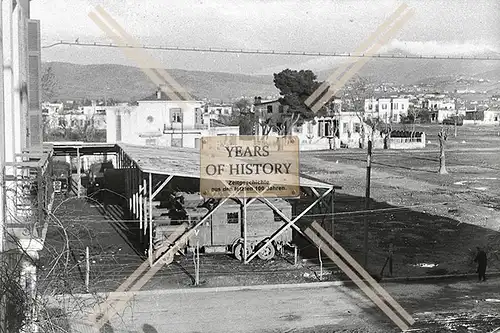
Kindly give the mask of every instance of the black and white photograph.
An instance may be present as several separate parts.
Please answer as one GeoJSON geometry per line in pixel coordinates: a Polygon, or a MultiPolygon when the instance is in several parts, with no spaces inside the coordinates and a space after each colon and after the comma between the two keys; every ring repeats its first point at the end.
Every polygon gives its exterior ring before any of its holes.
{"type": "Polygon", "coordinates": [[[0,0],[0,277],[0,333],[500,333],[500,0],[0,0]]]}

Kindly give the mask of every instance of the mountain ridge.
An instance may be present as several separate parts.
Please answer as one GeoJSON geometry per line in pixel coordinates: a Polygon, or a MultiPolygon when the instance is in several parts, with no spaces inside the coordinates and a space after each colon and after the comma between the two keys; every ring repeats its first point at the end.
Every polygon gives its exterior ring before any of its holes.
{"type": "MultiPolygon", "coordinates": [[[[42,68],[51,67],[58,83],[57,92],[53,98],[60,99],[79,99],[83,98],[96,99],[105,97],[125,101],[136,100],[151,95],[157,88],[153,82],[137,67],[113,64],[101,64],[83,65],[64,62],[43,62],[42,68]]],[[[425,60],[405,59],[372,59],[362,69],[360,75],[378,83],[391,82],[395,84],[438,84],[448,89],[454,87],[456,78],[461,76],[487,79],[493,82],[488,87],[487,91],[500,89],[500,62],[496,61],[425,60]]],[[[279,93],[274,86],[272,74],[268,75],[256,75],[174,69],[165,69],[181,86],[186,88],[190,93],[200,98],[216,99],[226,101],[241,97],[266,96],[274,95],[279,93]]],[[[317,71],[318,80],[322,81],[329,77],[339,65],[327,70],[317,71]]],[[[454,89],[462,89],[460,85],[454,89]]]]}

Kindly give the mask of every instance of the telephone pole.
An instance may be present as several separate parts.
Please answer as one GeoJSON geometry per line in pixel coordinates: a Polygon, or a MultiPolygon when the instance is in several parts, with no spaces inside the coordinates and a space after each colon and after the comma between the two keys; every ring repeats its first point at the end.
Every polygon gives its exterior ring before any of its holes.
{"type": "Polygon", "coordinates": [[[367,157],[366,180],[365,198],[364,203],[365,214],[364,215],[364,266],[367,270],[368,258],[368,245],[369,227],[369,223],[367,215],[369,214],[365,211],[369,210],[370,193],[371,179],[371,170],[372,148],[372,140],[371,137],[368,141],[367,157]]]}

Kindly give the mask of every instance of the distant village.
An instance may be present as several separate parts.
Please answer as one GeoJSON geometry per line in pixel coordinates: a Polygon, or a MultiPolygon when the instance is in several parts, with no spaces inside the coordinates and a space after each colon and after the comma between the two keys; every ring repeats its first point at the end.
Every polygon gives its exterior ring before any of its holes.
{"type": "MultiPolygon", "coordinates": [[[[134,103],[121,103],[111,100],[91,100],[48,102],[43,103],[44,133],[46,141],[93,141],[113,143],[121,142],[141,145],[199,148],[201,136],[236,135],[282,135],[288,106],[281,103],[280,95],[261,97],[243,97],[227,103],[205,99],[198,99],[182,101],[170,99],[165,92],[159,89],[134,103]],[[240,120],[244,117],[251,117],[250,127],[243,128],[240,120]]],[[[478,124],[500,125],[500,95],[489,95],[485,92],[463,90],[431,92],[431,88],[423,86],[398,86],[387,84],[372,86],[371,98],[365,98],[358,108],[351,98],[334,97],[325,106],[326,112],[315,117],[295,124],[284,132],[300,137],[301,149],[309,150],[359,147],[362,135],[369,132],[363,130],[367,119],[378,119],[388,126],[404,129],[411,125],[427,123],[449,125],[478,124]]],[[[389,148],[415,148],[425,146],[425,135],[409,138],[392,138],[389,148]]]]}

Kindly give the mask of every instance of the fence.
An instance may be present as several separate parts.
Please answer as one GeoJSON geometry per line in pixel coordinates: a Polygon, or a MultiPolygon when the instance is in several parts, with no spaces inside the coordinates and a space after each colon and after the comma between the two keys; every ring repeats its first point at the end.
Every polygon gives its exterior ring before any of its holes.
{"type": "Polygon", "coordinates": [[[391,135],[389,142],[389,147],[387,148],[394,149],[412,149],[425,148],[426,141],[426,137],[425,133],[421,132],[412,133],[412,132],[403,131],[399,132],[399,131],[391,135]]]}

